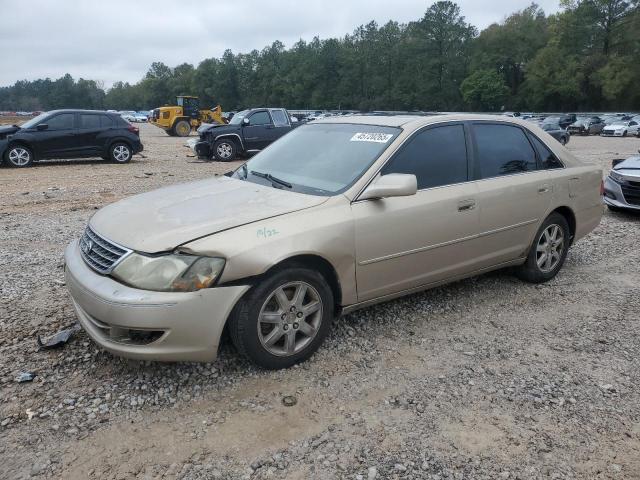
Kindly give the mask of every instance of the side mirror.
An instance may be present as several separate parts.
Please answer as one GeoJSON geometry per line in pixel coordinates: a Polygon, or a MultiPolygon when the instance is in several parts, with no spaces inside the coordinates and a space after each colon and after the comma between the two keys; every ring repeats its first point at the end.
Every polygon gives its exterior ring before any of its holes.
{"type": "Polygon", "coordinates": [[[417,180],[415,175],[407,174],[388,174],[376,178],[366,189],[359,198],[359,200],[388,198],[392,197],[411,196],[417,194],[417,180]]]}
{"type": "Polygon", "coordinates": [[[36,128],[38,132],[39,131],[43,131],[48,129],[49,128],[48,124],[38,124],[36,128]]]}
{"type": "Polygon", "coordinates": [[[246,126],[250,125],[250,120],[248,118],[244,118],[242,122],[244,126],[246,126]]]}

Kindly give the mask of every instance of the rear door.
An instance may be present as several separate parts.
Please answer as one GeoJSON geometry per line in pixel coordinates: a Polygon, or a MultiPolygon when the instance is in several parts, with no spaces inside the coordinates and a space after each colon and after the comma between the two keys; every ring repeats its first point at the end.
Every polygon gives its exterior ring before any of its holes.
{"type": "Polygon", "coordinates": [[[468,182],[470,173],[468,164],[465,128],[462,122],[430,127],[414,134],[388,162],[381,171],[381,175],[396,173],[415,174],[418,181],[418,192],[413,196],[356,201],[351,205],[355,221],[357,290],[360,302],[427,285],[473,271],[476,253],[473,239],[478,229],[478,211],[475,204],[476,185],[468,182]]]}
{"type": "Polygon", "coordinates": [[[95,113],[79,113],[79,123],[77,136],[78,154],[81,155],[95,155],[97,156],[102,154],[102,150],[101,146],[104,129],[101,120],[102,115],[95,113]]]}
{"type": "Polygon", "coordinates": [[[519,126],[501,123],[472,122],[474,176],[478,190],[477,199],[480,226],[478,252],[478,266],[482,268],[501,264],[526,256],[535,233],[550,206],[553,192],[553,186],[548,172],[542,168],[535,150],[524,129],[519,126]]]}
{"type": "Polygon", "coordinates": [[[76,128],[76,113],[58,113],[40,123],[45,124],[49,127],[44,130],[36,130],[33,134],[34,139],[33,144],[37,156],[43,158],[64,158],[72,156],[75,149],[77,149],[76,128]]]}
{"type": "Polygon", "coordinates": [[[291,130],[291,126],[290,124],[289,117],[286,111],[282,109],[270,109],[270,113],[273,121],[274,128],[270,130],[270,143],[276,140],[291,130]]]}
{"type": "Polygon", "coordinates": [[[245,142],[245,148],[248,150],[260,150],[266,147],[271,141],[271,137],[273,133],[274,126],[270,115],[267,110],[261,110],[254,112],[248,117],[249,125],[243,125],[243,134],[245,142]]]}

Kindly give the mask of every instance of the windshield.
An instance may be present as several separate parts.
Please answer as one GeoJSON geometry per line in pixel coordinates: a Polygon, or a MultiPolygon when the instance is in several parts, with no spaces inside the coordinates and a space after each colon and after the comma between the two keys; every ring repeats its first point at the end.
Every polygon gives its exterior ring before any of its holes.
{"type": "Polygon", "coordinates": [[[229,122],[230,125],[238,125],[242,123],[242,121],[246,116],[249,112],[249,110],[245,110],[235,114],[231,120],[229,122]]]}
{"type": "Polygon", "coordinates": [[[550,123],[546,123],[542,125],[542,129],[546,131],[550,131],[557,130],[561,129],[561,128],[558,124],[550,123]]]}
{"type": "Polygon", "coordinates": [[[318,195],[334,195],[347,189],[361,176],[402,131],[398,128],[356,124],[309,124],[297,128],[255,156],[233,174],[234,178],[246,179],[253,182],[287,188],[282,182],[286,183],[294,191],[318,195]],[[265,174],[275,177],[277,181],[265,178],[265,174]]]}
{"type": "Polygon", "coordinates": [[[19,126],[22,128],[32,128],[49,115],[47,111],[29,120],[21,125],[19,126]]]}

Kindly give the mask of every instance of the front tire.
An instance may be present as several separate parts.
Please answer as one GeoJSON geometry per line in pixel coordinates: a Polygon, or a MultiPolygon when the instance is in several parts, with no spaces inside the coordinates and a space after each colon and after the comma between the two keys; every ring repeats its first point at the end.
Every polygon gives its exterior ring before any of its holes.
{"type": "Polygon", "coordinates": [[[33,163],[33,153],[28,147],[21,145],[16,145],[9,148],[5,155],[5,159],[8,165],[17,168],[25,168],[31,166],[33,163]]]}
{"type": "Polygon", "coordinates": [[[213,148],[213,155],[217,161],[227,162],[235,160],[237,155],[237,147],[236,143],[232,140],[228,139],[220,139],[214,143],[213,148]]]}
{"type": "Polygon", "coordinates": [[[569,226],[565,217],[558,213],[552,213],[543,223],[538,231],[525,263],[516,270],[516,275],[522,280],[531,283],[544,283],[554,278],[563,266],[567,256],[571,238],[569,226]]]}
{"type": "Polygon", "coordinates": [[[109,151],[110,153],[109,157],[112,162],[122,164],[127,163],[131,160],[132,156],[132,152],[131,147],[127,144],[123,142],[116,142],[111,146],[109,151]]]}
{"type": "Polygon", "coordinates": [[[331,289],[322,275],[315,271],[299,267],[279,271],[268,277],[250,290],[246,297],[239,302],[229,320],[229,331],[233,342],[239,353],[249,358],[254,364],[267,369],[280,369],[290,367],[309,358],[319,348],[330,329],[334,314],[334,297],[331,289]]]}
{"type": "Polygon", "coordinates": [[[191,127],[190,123],[185,120],[180,120],[174,125],[173,130],[176,136],[181,137],[186,137],[190,135],[191,131],[191,127]]]}

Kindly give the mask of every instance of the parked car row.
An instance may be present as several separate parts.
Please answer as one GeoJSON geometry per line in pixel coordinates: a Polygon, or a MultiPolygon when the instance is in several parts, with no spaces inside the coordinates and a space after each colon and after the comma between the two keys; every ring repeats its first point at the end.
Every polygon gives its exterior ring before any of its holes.
{"type": "Polygon", "coordinates": [[[139,129],[129,123],[116,113],[88,110],[56,110],[43,113],[21,125],[0,126],[0,159],[10,166],[19,168],[31,166],[34,162],[45,159],[98,157],[118,163],[128,163],[134,155],[144,150],[139,135],[139,129]]]}

